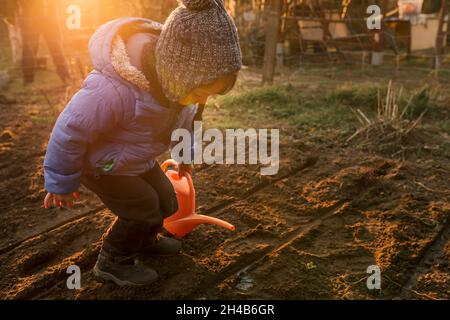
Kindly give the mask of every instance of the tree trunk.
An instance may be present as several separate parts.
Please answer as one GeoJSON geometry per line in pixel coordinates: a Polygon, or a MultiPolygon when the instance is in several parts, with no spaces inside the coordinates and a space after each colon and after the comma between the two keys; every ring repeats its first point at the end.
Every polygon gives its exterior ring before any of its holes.
{"type": "Polygon", "coordinates": [[[270,0],[270,6],[268,12],[268,17],[265,28],[266,32],[266,37],[265,50],[263,72],[263,84],[268,83],[273,83],[276,61],[276,54],[278,38],[280,26],[280,19],[282,7],[282,0],[270,0]]]}
{"type": "Polygon", "coordinates": [[[14,21],[10,21],[10,20],[5,18],[4,20],[3,20],[7,27],[12,51],[12,59],[14,64],[19,65],[21,64],[22,58],[22,40],[21,31],[17,20],[15,17],[14,21]]]}

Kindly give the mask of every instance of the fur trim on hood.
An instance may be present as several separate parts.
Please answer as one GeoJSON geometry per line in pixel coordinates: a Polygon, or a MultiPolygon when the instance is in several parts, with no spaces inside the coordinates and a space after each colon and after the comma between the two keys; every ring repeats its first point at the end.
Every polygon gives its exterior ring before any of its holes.
{"type": "Polygon", "coordinates": [[[114,39],[113,42],[111,54],[111,63],[117,73],[120,77],[136,86],[141,89],[148,92],[150,91],[150,84],[143,72],[131,64],[130,58],[127,52],[125,43],[121,37],[117,35],[114,39]]]}

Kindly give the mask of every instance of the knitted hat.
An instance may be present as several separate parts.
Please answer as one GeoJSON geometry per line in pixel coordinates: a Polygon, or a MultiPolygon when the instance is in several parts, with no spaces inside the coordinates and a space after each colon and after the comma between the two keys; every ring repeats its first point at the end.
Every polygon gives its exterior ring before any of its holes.
{"type": "Polygon", "coordinates": [[[156,69],[160,83],[165,93],[170,100],[177,101],[184,98],[194,89],[211,83],[225,75],[238,72],[242,66],[241,51],[236,27],[232,19],[227,13],[222,0],[179,0],[180,6],[171,13],[164,26],[156,47],[156,69]]]}

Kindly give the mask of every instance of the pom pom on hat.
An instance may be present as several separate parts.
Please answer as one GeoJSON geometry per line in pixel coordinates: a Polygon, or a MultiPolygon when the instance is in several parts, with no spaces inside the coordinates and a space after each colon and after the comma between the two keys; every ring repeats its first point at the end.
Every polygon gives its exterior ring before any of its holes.
{"type": "Polygon", "coordinates": [[[187,9],[197,11],[201,11],[209,8],[214,4],[214,0],[179,0],[180,3],[184,5],[187,9]]]}

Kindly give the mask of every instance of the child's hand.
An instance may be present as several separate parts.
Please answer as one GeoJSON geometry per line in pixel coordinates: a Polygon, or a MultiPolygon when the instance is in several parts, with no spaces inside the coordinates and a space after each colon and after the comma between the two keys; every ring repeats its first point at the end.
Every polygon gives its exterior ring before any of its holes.
{"type": "Polygon", "coordinates": [[[187,173],[190,175],[192,175],[193,169],[193,165],[191,164],[181,164],[180,163],[178,172],[180,176],[185,176],[186,172],[187,173]]]}
{"type": "Polygon", "coordinates": [[[75,192],[71,194],[60,195],[49,193],[48,192],[44,200],[44,208],[49,209],[52,205],[55,207],[59,207],[61,208],[65,206],[69,208],[73,208],[73,201],[76,200],[80,199],[80,195],[79,192],[75,192]]]}

